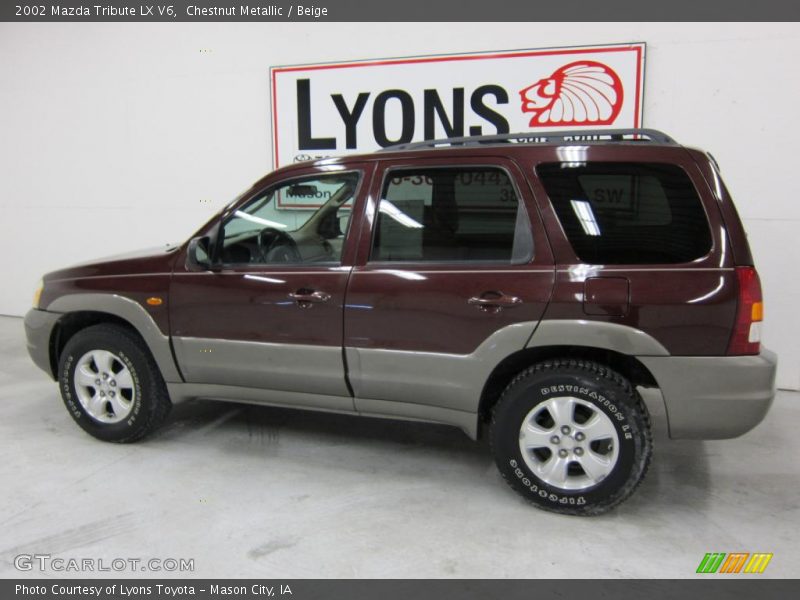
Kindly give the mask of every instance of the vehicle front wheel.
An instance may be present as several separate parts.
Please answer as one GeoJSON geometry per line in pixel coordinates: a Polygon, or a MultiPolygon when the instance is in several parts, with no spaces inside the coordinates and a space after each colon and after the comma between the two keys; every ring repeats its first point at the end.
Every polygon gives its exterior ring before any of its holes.
{"type": "Polygon", "coordinates": [[[491,438],[492,449],[498,468],[511,487],[541,508],[565,514],[594,515],[606,512],[628,498],[645,476],[652,454],[653,445],[648,413],[638,393],[624,377],[603,365],[585,360],[561,359],[541,362],[520,373],[506,388],[493,411],[491,438]]]}
{"type": "Polygon", "coordinates": [[[99,324],[82,330],[69,339],[59,358],[59,385],[62,397],[70,415],[86,432],[101,440],[122,443],[137,441],[158,427],[170,412],[171,404],[164,381],[154,360],[143,342],[129,329],[113,324],[99,324]]]}

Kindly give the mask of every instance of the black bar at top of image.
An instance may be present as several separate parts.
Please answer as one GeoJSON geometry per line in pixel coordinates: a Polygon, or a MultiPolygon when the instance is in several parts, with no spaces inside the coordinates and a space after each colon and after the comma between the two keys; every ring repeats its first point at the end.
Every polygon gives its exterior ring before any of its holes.
{"type": "Polygon", "coordinates": [[[800,3],[786,0],[572,0],[565,2],[554,0],[311,0],[296,2],[284,0],[102,0],[6,0],[0,3],[0,21],[23,22],[61,21],[76,22],[202,22],[222,21],[241,22],[339,22],[348,21],[517,22],[594,21],[598,22],[679,21],[800,21],[800,3]]]}
{"type": "MultiPolygon", "coordinates": [[[[272,579],[255,580],[119,579],[68,579],[0,580],[0,595],[3,599],[60,600],[142,600],[154,598],[158,600],[207,600],[223,598],[247,598],[254,600],[529,600],[588,598],[595,600],[707,600],[739,599],[780,600],[798,596],[800,581],[759,579],[752,575],[731,578],[712,575],[701,579],[679,580],[426,580],[288,580],[272,579]],[[81,592],[69,593],[77,588],[86,590],[81,592]],[[26,586],[22,591],[16,586],[26,586]]],[[[653,564],[654,575],[658,572],[658,561],[653,564]]]]}

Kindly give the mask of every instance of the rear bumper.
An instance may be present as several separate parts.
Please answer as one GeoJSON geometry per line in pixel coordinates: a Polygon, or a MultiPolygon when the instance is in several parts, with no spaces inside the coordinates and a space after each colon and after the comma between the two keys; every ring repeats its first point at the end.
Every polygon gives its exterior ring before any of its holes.
{"type": "Polygon", "coordinates": [[[28,352],[34,363],[51,377],[55,379],[50,360],[50,341],[53,328],[62,314],[36,309],[31,309],[26,315],[24,321],[28,352]]]}
{"type": "Polygon", "coordinates": [[[761,422],[771,406],[775,393],[775,376],[778,358],[774,353],[764,349],[758,356],[688,357],[663,356],[638,358],[650,370],[661,390],[665,404],[671,438],[682,439],[725,439],[740,436],[753,428],[761,422]]]}

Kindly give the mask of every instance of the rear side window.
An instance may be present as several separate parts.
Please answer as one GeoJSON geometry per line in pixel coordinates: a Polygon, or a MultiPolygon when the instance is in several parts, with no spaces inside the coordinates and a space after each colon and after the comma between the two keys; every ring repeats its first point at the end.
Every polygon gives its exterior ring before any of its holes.
{"type": "Polygon", "coordinates": [[[533,246],[527,215],[518,199],[509,176],[502,169],[489,167],[455,168],[441,168],[396,170],[389,173],[382,191],[371,257],[372,261],[450,262],[485,261],[508,263],[527,262],[531,257],[533,246]]]}
{"type": "Polygon", "coordinates": [[[555,163],[539,165],[536,170],[549,196],[564,230],[580,261],[592,264],[649,264],[689,262],[704,256],[711,250],[712,241],[706,216],[700,199],[688,175],[679,167],[670,164],[646,163],[555,163]]]}

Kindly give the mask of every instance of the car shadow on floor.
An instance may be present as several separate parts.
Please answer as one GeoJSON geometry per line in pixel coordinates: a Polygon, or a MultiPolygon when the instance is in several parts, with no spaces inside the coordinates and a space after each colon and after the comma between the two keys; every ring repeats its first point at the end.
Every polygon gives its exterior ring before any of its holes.
{"type": "MultiPolygon", "coordinates": [[[[503,485],[500,475],[495,471],[486,433],[476,443],[456,428],[437,424],[205,400],[194,400],[176,404],[166,424],[147,440],[152,444],[168,446],[174,443],[191,443],[216,444],[222,452],[269,456],[289,447],[297,461],[307,462],[310,458],[326,463],[330,461],[348,468],[343,456],[369,456],[374,468],[387,476],[408,475],[409,466],[397,461],[398,451],[412,457],[416,465],[430,466],[430,472],[438,472],[441,464],[472,472],[480,479],[475,485],[503,485]]],[[[620,511],[613,511],[610,515],[637,515],[644,511],[663,510],[671,514],[685,509],[702,510],[714,500],[708,497],[711,476],[705,442],[692,440],[669,440],[663,419],[654,415],[654,456],[647,476],[637,491],[620,511]]],[[[508,488],[509,499],[515,499],[515,494],[508,488]]]]}
{"type": "Polygon", "coordinates": [[[432,449],[451,448],[468,451],[477,445],[457,428],[432,423],[369,417],[327,412],[206,400],[195,400],[176,404],[165,426],[150,438],[163,440],[197,432],[208,434],[218,429],[226,428],[236,430],[246,427],[250,433],[258,429],[280,429],[300,437],[310,436],[327,442],[340,441],[354,444],[376,442],[406,445],[429,445],[432,449]]]}

